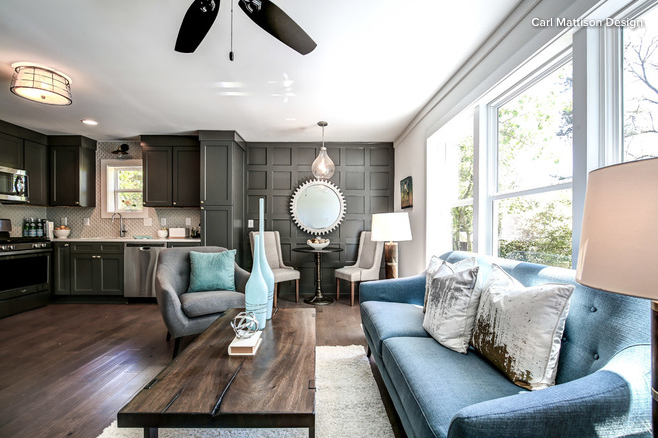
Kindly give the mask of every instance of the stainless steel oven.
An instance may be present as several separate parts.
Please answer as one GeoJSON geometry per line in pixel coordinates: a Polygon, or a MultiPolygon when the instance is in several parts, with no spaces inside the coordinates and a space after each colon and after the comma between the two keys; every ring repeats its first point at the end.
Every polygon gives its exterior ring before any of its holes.
{"type": "Polygon", "coordinates": [[[27,238],[10,236],[11,225],[8,219],[0,219],[0,317],[4,317],[46,304],[50,294],[51,270],[51,259],[52,251],[51,242],[45,238],[27,238]]]}
{"type": "Polygon", "coordinates": [[[26,171],[22,170],[5,167],[0,166],[0,202],[4,201],[15,202],[26,202],[28,195],[28,177],[26,171]]]}

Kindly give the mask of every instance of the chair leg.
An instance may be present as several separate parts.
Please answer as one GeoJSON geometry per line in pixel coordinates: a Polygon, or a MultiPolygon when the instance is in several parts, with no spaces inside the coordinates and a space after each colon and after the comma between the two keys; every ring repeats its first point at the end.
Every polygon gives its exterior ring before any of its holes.
{"type": "Polygon", "coordinates": [[[353,307],[354,305],[354,282],[350,282],[350,306],[353,307]]]}
{"type": "Polygon", "coordinates": [[[170,341],[171,337],[171,333],[168,331],[167,330],[166,340],[167,342],[170,341]]]}
{"type": "Polygon", "coordinates": [[[296,287],[295,285],[296,292],[295,290],[296,298],[296,302],[299,302],[299,279],[296,279],[296,287]]]}
{"type": "Polygon", "coordinates": [[[278,302],[278,283],[276,283],[274,284],[273,303],[273,307],[276,308],[277,308],[278,302]]]}
{"type": "Polygon", "coordinates": [[[179,352],[180,346],[180,342],[181,338],[179,337],[177,338],[175,338],[175,342],[173,352],[172,360],[176,358],[179,352]]]}
{"type": "Polygon", "coordinates": [[[340,279],[338,278],[336,278],[336,301],[340,300],[339,299],[340,291],[340,279]]]}

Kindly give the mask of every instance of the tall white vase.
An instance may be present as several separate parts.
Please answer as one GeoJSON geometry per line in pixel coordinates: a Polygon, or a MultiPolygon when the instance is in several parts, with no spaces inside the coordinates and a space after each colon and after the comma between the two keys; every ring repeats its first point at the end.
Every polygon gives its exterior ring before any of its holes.
{"type": "MultiPolygon", "coordinates": [[[[245,293],[245,305],[246,311],[254,313],[259,324],[259,329],[262,330],[266,327],[267,314],[268,292],[267,285],[262,275],[260,251],[254,251],[254,261],[250,277],[246,284],[245,293]]],[[[260,243],[260,235],[255,236],[255,247],[258,248],[260,243]]]]}
{"type": "Polygon", "coordinates": [[[259,198],[259,236],[261,236],[260,243],[259,245],[254,245],[254,254],[257,249],[260,253],[260,258],[261,272],[268,289],[267,308],[266,318],[271,319],[273,311],[274,283],[274,275],[267,260],[265,248],[264,227],[264,198],[259,198]]]}

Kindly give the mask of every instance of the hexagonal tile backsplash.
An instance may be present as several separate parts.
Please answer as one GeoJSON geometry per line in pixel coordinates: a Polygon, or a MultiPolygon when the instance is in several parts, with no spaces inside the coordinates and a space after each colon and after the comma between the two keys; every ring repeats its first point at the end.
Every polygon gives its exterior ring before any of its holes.
{"type": "MultiPolygon", "coordinates": [[[[67,218],[67,223],[71,230],[70,237],[119,237],[119,224],[116,220],[113,224],[110,219],[101,218],[100,197],[101,184],[100,163],[102,159],[114,159],[118,157],[111,152],[124,142],[99,142],[96,154],[97,169],[96,176],[96,208],[65,207],[42,207],[28,206],[24,204],[16,205],[0,205],[0,218],[10,219],[12,223],[12,236],[20,236],[22,232],[23,221],[27,218],[44,218],[55,223],[55,226],[61,225],[62,218],[67,218]],[[89,218],[89,226],[84,225],[84,218],[89,218]]],[[[124,219],[127,236],[142,235],[149,235],[157,237],[157,231],[160,227],[160,218],[166,218],[166,227],[198,227],[200,222],[200,209],[178,208],[149,208],[148,214],[152,222],[151,226],[144,226],[144,219],[124,219]],[[186,218],[190,218],[192,225],[186,226],[186,218]]],[[[139,142],[128,142],[130,149],[126,158],[141,159],[141,147],[139,142]]]]}

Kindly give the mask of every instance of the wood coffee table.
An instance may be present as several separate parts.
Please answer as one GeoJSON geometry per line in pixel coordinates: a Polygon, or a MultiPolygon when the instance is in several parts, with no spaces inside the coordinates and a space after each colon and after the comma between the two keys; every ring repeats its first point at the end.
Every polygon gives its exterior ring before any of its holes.
{"type": "Polygon", "coordinates": [[[229,323],[241,309],[230,309],[195,340],[169,365],[125,406],[118,412],[118,427],[144,427],[144,437],[157,437],[159,428],[309,428],[309,436],[313,438],[315,434],[315,309],[279,309],[262,334],[262,342],[255,356],[228,356],[228,347],[235,335],[229,323]]]}

